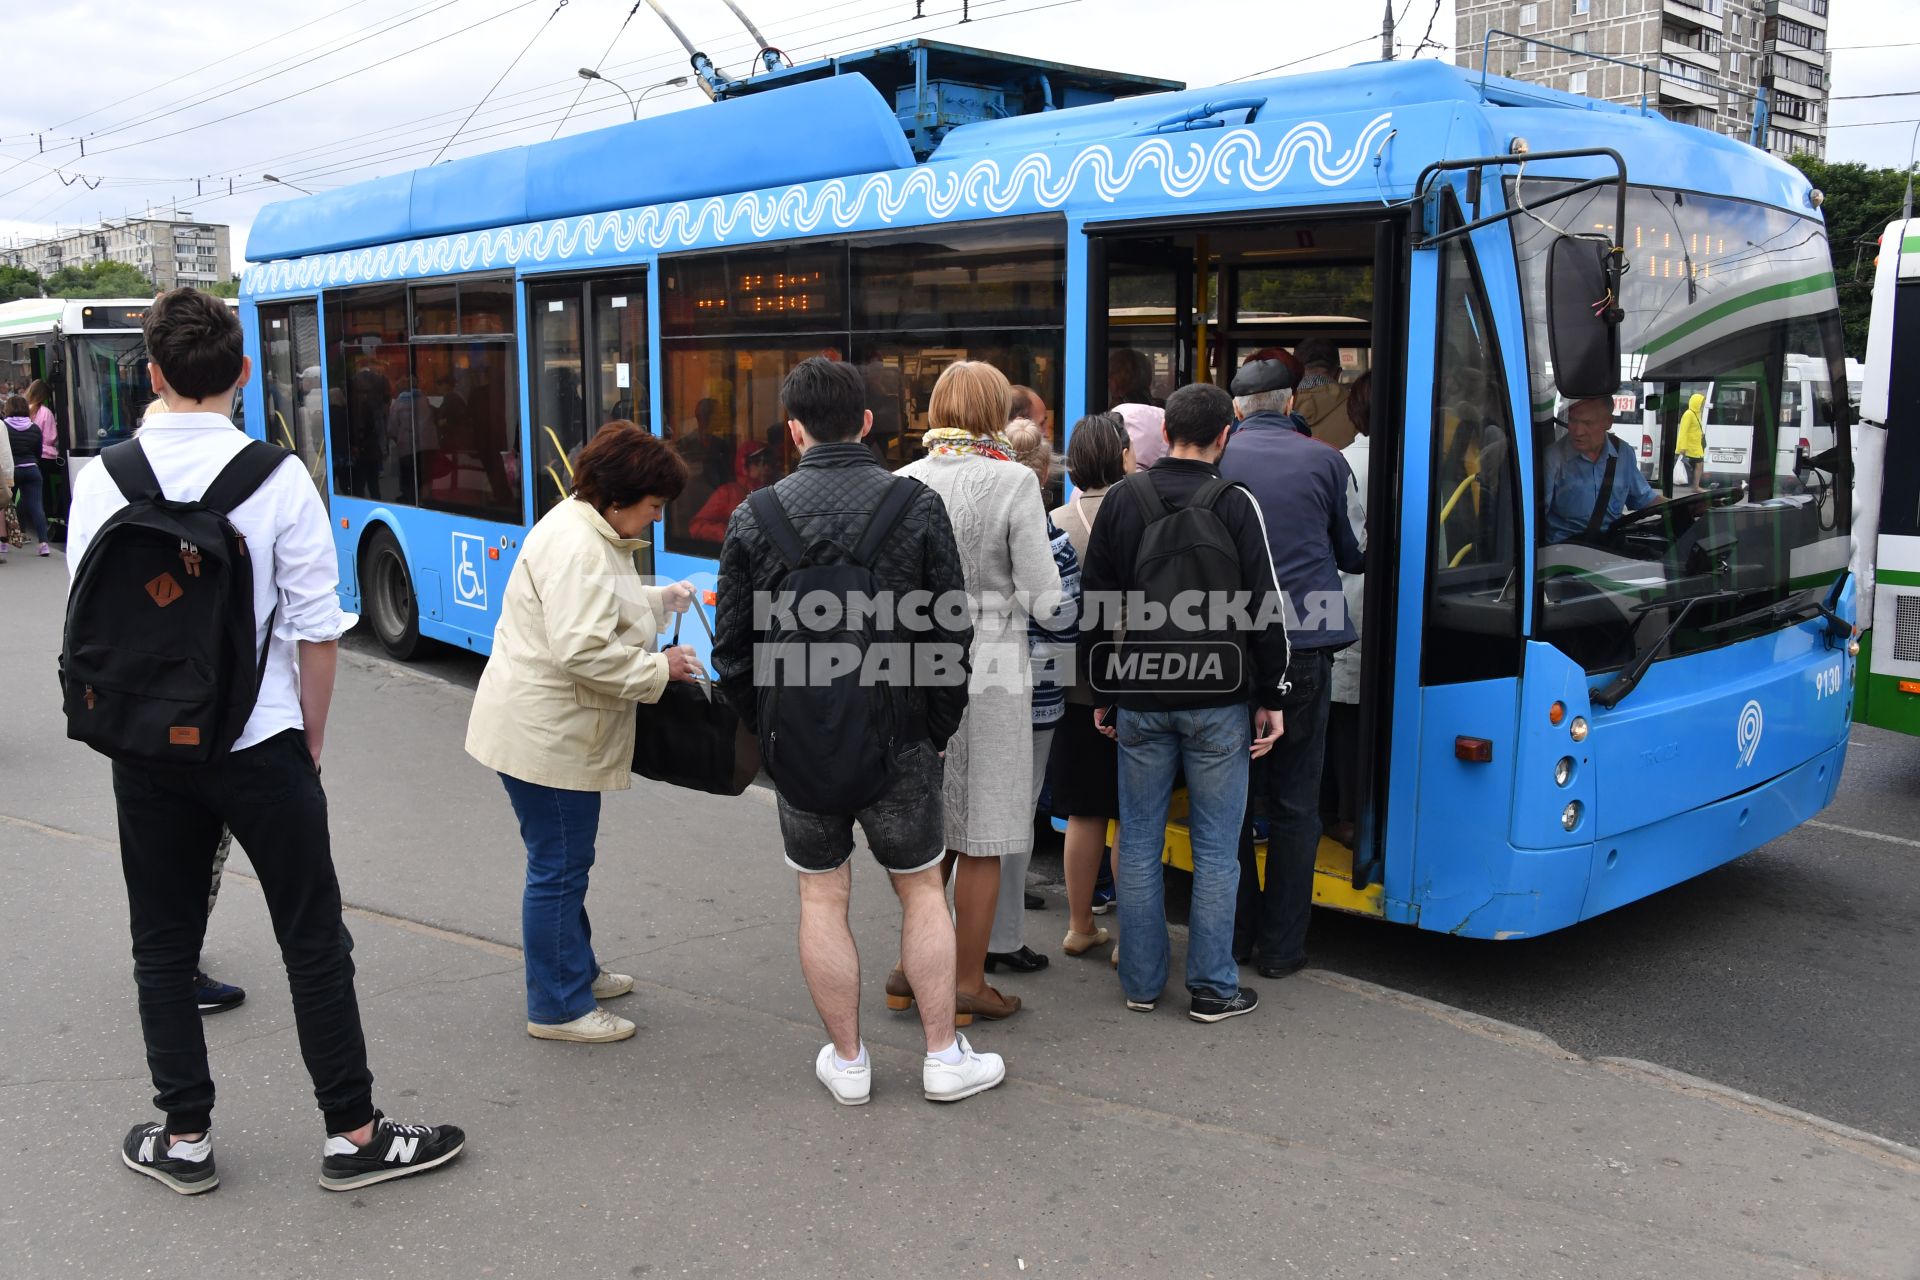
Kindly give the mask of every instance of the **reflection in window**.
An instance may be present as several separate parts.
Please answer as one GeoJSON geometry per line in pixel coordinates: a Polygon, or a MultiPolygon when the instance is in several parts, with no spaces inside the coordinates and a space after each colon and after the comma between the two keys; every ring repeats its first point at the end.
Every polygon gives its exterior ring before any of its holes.
{"type": "Polygon", "coordinates": [[[511,293],[504,311],[499,300],[507,281],[458,281],[417,286],[381,286],[332,294],[329,303],[329,385],[336,491],[348,495],[421,506],[511,522],[521,519],[517,366],[510,341],[511,293]]]}
{"type": "MultiPolygon", "coordinates": [[[[1539,559],[1539,632],[1592,672],[1619,666],[1679,621],[1660,654],[1679,656],[1794,623],[1785,615],[1715,630],[1706,629],[1796,594],[1827,589],[1848,561],[1851,480],[1847,414],[1825,425],[1810,406],[1836,403],[1832,387],[1845,377],[1841,333],[1829,250],[1819,219],[1744,201],[1630,186],[1623,235],[1629,269],[1621,285],[1623,371],[1643,383],[1660,425],[1651,479],[1671,502],[1582,538],[1544,540],[1539,559]],[[1673,472],[1680,417],[1693,394],[1704,397],[1704,463],[1699,487],[1674,485],[1673,472]],[[1678,609],[1701,595],[1709,598],[1679,616],[1678,609]]],[[[1559,197],[1552,181],[1527,180],[1523,195],[1540,217],[1512,222],[1528,329],[1537,457],[1543,465],[1567,409],[1548,365],[1546,267],[1556,227],[1612,231],[1616,194],[1612,189],[1559,197]]]]}
{"type": "Polygon", "coordinates": [[[299,455],[325,503],[328,498],[325,440],[325,407],[322,395],[317,305],[309,301],[260,306],[262,370],[260,383],[267,440],[299,455]]]}
{"type": "Polygon", "coordinates": [[[607,421],[630,420],[644,427],[651,421],[647,353],[647,283],[644,274],[618,277],[548,281],[530,286],[528,308],[532,332],[529,359],[535,381],[533,393],[536,519],[572,491],[574,463],[580,449],[607,421]]]}
{"type": "Polygon", "coordinates": [[[73,344],[75,402],[72,407],[71,447],[74,452],[91,453],[131,437],[148,402],[154,398],[146,367],[147,362],[143,339],[138,335],[82,335],[73,344]]]}
{"type": "Polygon", "coordinates": [[[666,545],[672,550],[712,556],[731,512],[751,491],[789,472],[794,462],[778,387],[794,364],[813,356],[852,361],[862,373],[874,422],[867,444],[890,467],[917,457],[931,390],[941,371],[958,360],[987,360],[1016,383],[1033,387],[1050,407],[1060,404],[1064,325],[1064,229],[1058,218],[888,234],[849,242],[708,254],[669,260],[661,268],[664,431],[692,470],[687,492],[667,510],[666,545]]]}

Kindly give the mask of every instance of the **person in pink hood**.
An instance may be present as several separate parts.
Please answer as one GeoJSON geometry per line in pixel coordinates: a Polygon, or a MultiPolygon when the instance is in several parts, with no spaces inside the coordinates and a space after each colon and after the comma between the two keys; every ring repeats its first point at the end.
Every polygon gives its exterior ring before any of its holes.
{"type": "Polygon", "coordinates": [[[735,479],[715,490],[691,521],[689,531],[695,538],[716,543],[723,542],[730,515],[752,492],[768,485],[775,478],[774,455],[766,441],[751,438],[740,441],[736,449],[734,468],[735,479]]]}

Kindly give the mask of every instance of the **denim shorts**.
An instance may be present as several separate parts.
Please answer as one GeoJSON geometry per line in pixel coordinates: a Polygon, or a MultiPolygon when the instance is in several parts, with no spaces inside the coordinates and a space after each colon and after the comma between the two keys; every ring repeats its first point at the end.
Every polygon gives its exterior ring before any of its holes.
{"type": "Polygon", "coordinates": [[[853,850],[853,824],[858,823],[876,860],[892,874],[908,874],[936,865],[945,854],[942,759],[929,742],[923,740],[907,746],[897,757],[893,784],[875,803],[853,815],[820,815],[796,809],[781,798],[777,807],[788,865],[804,874],[832,872],[847,862],[853,850]]]}

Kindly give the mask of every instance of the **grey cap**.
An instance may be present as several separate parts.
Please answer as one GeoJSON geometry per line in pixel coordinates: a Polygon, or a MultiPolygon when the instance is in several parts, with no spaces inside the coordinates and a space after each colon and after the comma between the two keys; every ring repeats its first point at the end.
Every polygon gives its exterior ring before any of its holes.
{"type": "Polygon", "coordinates": [[[1296,384],[1296,374],[1287,363],[1277,359],[1249,361],[1235,373],[1230,386],[1230,393],[1237,397],[1248,396],[1264,392],[1292,389],[1296,384]]]}

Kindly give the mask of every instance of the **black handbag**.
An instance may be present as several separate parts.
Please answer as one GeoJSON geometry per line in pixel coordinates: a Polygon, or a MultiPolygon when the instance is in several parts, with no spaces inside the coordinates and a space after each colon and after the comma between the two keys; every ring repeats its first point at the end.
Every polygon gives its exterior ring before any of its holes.
{"type": "MultiPolygon", "coordinates": [[[[638,703],[632,772],[656,781],[715,795],[738,796],[756,779],[761,767],[758,743],[704,674],[693,682],[668,681],[656,703],[638,703]]],[[[698,600],[692,606],[711,642],[714,630],[698,600]]],[[[671,644],[679,643],[679,621],[677,617],[671,644]]]]}

